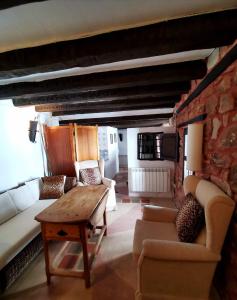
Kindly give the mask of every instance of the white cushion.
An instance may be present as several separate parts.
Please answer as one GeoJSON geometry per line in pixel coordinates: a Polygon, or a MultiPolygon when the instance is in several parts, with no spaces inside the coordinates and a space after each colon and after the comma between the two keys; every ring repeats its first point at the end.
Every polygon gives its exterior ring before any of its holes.
{"type": "Polygon", "coordinates": [[[39,200],[40,192],[40,191],[42,187],[42,179],[40,178],[38,178],[27,182],[25,182],[25,186],[26,184],[29,188],[33,196],[35,201],[38,200],[39,200]]]}
{"type": "Polygon", "coordinates": [[[0,269],[2,268],[34,238],[40,231],[40,223],[34,220],[35,216],[50,205],[56,201],[56,199],[48,200],[39,200],[34,203],[31,207],[18,214],[13,218],[6,222],[0,226],[0,269]]]}
{"type": "Polygon", "coordinates": [[[17,209],[10,197],[10,196],[7,192],[0,195],[0,224],[1,224],[5,222],[16,215],[17,213],[17,209]]]}
{"type": "Polygon", "coordinates": [[[27,208],[34,204],[36,200],[27,184],[16,189],[9,190],[8,192],[18,211],[23,211],[27,208]]]}

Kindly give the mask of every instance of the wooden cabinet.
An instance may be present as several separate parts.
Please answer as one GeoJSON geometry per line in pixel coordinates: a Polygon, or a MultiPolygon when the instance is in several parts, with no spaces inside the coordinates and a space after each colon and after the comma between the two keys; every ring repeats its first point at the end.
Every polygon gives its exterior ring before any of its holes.
{"type": "Polygon", "coordinates": [[[74,161],[87,160],[95,160],[99,159],[98,134],[98,126],[81,126],[70,124],[69,125],[49,127],[45,126],[44,131],[45,142],[46,148],[46,152],[48,163],[48,169],[52,175],[58,175],[63,174],[69,176],[75,176],[74,161]]]}
{"type": "Polygon", "coordinates": [[[96,126],[82,126],[74,125],[75,127],[75,132],[76,152],[76,159],[77,161],[88,160],[98,160],[99,158],[98,136],[98,127],[96,126]]]}

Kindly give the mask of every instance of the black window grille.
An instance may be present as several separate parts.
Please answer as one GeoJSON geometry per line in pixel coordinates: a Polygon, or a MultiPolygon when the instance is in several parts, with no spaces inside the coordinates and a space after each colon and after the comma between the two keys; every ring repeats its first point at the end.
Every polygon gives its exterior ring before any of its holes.
{"type": "Polygon", "coordinates": [[[158,132],[156,133],[139,133],[138,136],[137,140],[138,144],[137,146],[138,152],[137,151],[138,160],[163,160],[161,153],[161,149],[162,137],[163,133],[162,132],[158,132]]]}

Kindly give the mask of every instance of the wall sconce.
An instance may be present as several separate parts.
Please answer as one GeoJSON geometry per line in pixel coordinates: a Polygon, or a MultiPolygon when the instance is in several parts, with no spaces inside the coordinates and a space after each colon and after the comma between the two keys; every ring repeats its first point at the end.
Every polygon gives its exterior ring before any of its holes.
{"type": "Polygon", "coordinates": [[[188,126],[188,130],[187,151],[187,169],[191,171],[197,171],[202,169],[202,153],[203,133],[203,124],[199,123],[197,124],[189,124],[188,126]]]}
{"type": "Polygon", "coordinates": [[[36,139],[37,128],[38,122],[39,121],[30,121],[29,128],[29,138],[32,143],[36,143],[35,139],[36,139]]]}

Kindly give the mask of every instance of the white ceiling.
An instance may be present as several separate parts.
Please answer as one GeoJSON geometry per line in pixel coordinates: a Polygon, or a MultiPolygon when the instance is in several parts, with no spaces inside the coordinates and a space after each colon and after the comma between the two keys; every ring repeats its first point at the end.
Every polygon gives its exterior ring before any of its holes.
{"type": "MultiPolygon", "coordinates": [[[[208,12],[224,10],[237,7],[237,0],[144,0],[51,0],[43,2],[35,3],[20,6],[0,11],[0,52],[46,44],[64,40],[75,39],[126,28],[135,27],[181,17],[208,12]]],[[[104,71],[130,68],[142,66],[155,65],[199,59],[203,59],[210,55],[212,49],[191,51],[161,56],[90,67],[84,68],[76,68],[55,72],[33,75],[5,80],[0,80],[0,84],[6,84],[21,81],[36,81],[60,77],[84,74],[104,71]]],[[[66,119],[92,117],[106,117],[110,116],[163,113],[162,109],[156,110],[132,111],[87,115],[77,115],[60,117],[60,119],[66,119]]]]}
{"type": "Polygon", "coordinates": [[[0,52],[6,51],[19,48],[23,48],[65,40],[74,39],[125,28],[134,27],[170,19],[208,12],[222,10],[237,7],[237,0],[133,0],[50,0],[45,2],[33,3],[15,7],[0,11],[0,52]]]}

